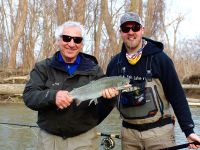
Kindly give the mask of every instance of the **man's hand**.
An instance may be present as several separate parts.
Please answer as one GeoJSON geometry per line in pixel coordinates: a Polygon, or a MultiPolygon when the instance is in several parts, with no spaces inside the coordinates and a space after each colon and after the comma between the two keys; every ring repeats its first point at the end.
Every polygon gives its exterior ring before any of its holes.
{"type": "MultiPolygon", "coordinates": [[[[194,133],[190,134],[187,138],[188,141],[190,142],[194,142],[195,141],[200,142],[200,137],[194,133]]],[[[191,144],[190,143],[189,148],[194,149],[196,149],[200,148],[200,145],[197,145],[191,144]]]]}
{"type": "Polygon", "coordinates": [[[107,99],[110,99],[118,95],[119,95],[119,91],[115,88],[108,88],[102,91],[102,96],[107,99]]]}
{"type": "Polygon", "coordinates": [[[63,109],[69,106],[71,105],[69,104],[71,104],[73,100],[72,95],[71,97],[68,91],[66,91],[61,90],[57,92],[56,95],[56,104],[58,108],[63,109]]]}

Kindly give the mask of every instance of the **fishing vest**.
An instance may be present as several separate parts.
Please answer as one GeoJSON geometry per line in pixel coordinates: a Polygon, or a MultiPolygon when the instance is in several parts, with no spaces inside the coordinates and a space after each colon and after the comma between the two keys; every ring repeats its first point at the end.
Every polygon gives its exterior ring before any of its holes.
{"type": "MultiPolygon", "coordinates": [[[[152,79],[151,66],[151,62],[150,60],[150,64],[145,65],[150,67],[146,69],[147,74],[145,82],[144,93],[145,103],[144,103],[140,105],[127,106],[123,105],[120,101],[120,97],[119,95],[117,107],[123,120],[131,124],[139,124],[152,123],[157,121],[162,118],[171,117],[170,106],[170,105],[167,99],[166,99],[162,85],[159,79],[153,78],[152,79]]],[[[148,59],[147,62],[148,64],[148,59]]]]}
{"type": "Polygon", "coordinates": [[[164,94],[162,86],[159,80],[157,79],[152,79],[152,81],[146,81],[145,90],[145,97],[146,101],[144,104],[137,106],[130,106],[128,107],[123,105],[122,103],[118,102],[118,108],[120,112],[121,116],[123,120],[129,123],[140,124],[155,122],[161,118],[170,117],[171,115],[169,102],[167,100],[164,94]]]}

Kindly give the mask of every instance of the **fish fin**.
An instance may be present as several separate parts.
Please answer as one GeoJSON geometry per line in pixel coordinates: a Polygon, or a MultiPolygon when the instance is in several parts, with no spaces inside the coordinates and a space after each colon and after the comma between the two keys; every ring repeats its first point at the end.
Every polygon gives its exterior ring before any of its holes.
{"type": "Polygon", "coordinates": [[[77,99],[75,99],[76,104],[78,107],[81,103],[81,101],[77,99]]]}
{"type": "Polygon", "coordinates": [[[88,106],[90,106],[93,101],[93,99],[91,100],[90,101],[88,106]]]}
{"type": "Polygon", "coordinates": [[[96,106],[98,103],[97,97],[95,100],[94,98],[94,102],[96,106]]]}
{"type": "Polygon", "coordinates": [[[93,101],[96,106],[98,103],[97,99],[94,99],[90,100],[88,107],[89,106],[90,106],[93,101]]]}

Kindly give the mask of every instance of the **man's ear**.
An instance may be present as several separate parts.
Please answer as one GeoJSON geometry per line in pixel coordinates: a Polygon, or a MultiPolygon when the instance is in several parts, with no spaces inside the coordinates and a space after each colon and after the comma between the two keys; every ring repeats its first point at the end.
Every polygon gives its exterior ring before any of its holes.
{"type": "Polygon", "coordinates": [[[120,27],[118,31],[121,36],[122,33],[121,28],[120,27]]]}
{"type": "Polygon", "coordinates": [[[81,49],[83,49],[84,45],[82,41],[81,45],[81,49]]]}
{"type": "Polygon", "coordinates": [[[55,46],[56,44],[58,47],[59,43],[59,40],[56,40],[55,42],[55,46]]]}
{"type": "Polygon", "coordinates": [[[142,36],[144,33],[144,27],[142,27],[142,36]]]}

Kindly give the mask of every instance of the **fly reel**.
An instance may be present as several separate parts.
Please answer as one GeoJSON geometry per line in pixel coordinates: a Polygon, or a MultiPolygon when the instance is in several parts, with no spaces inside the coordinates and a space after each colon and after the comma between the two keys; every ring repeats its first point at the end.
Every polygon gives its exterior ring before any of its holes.
{"type": "Polygon", "coordinates": [[[114,148],[115,146],[115,142],[111,137],[107,136],[108,137],[103,138],[101,142],[101,146],[102,144],[105,150],[110,150],[114,148]]]}

